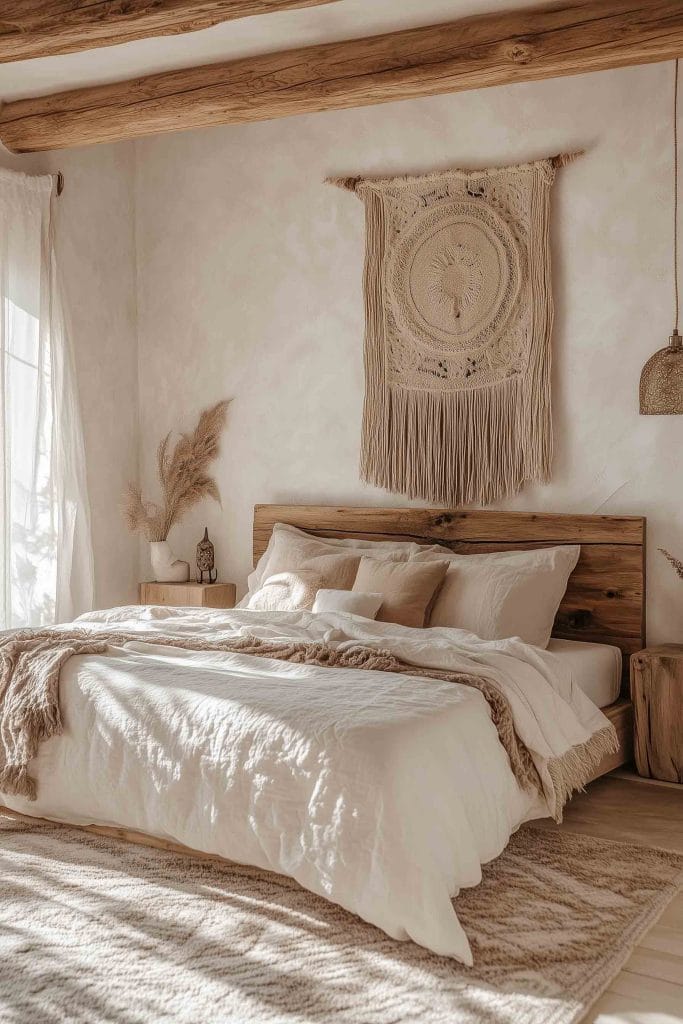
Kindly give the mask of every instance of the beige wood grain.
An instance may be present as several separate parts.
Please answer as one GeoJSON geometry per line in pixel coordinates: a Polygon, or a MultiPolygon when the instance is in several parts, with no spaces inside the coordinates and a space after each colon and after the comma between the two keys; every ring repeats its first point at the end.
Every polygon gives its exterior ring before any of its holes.
{"type": "Polygon", "coordinates": [[[645,649],[633,655],[631,662],[631,695],[634,707],[635,745],[635,760],[640,775],[675,783],[683,783],[683,645],[668,644],[645,649]]]}
{"type": "MultiPolygon", "coordinates": [[[[649,979],[643,979],[650,983],[647,991],[643,995],[632,992],[626,995],[610,986],[597,1002],[590,1012],[584,1019],[583,1024],[644,1024],[681,1024],[683,1017],[679,995],[673,996],[659,988],[649,979]]],[[[683,971],[683,961],[678,961],[675,968],[683,971]]]]}
{"type": "Polygon", "coordinates": [[[556,617],[553,635],[562,638],[613,644],[621,649],[623,657],[622,694],[627,697],[629,684],[629,657],[643,646],[645,635],[645,518],[627,516],[609,516],[438,509],[286,505],[256,505],[254,510],[253,541],[254,564],[265,550],[276,522],[288,523],[319,536],[412,540],[425,543],[439,543],[461,553],[524,549],[566,543],[581,544],[581,554],[556,617]]]}
{"type": "MultiPolygon", "coordinates": [[[[659,924],[670,928],[674,928],[683,934],[683,890],[680,895],[669,905],[659,920],[659,924]]],[[[683,977],[680,982],[683,986],[683,977]]]]}
{"type": "Polygon", "coordinates": [[[0,63],[30,59],[118,44],[143,38],[189,32],[207,28],[222,22],[249,16],[331,3],[339,0],[124,0],[89,0],[0,0],[0,63]]]}
{"type": "Polygon", "coordinates": [[[494,511],[484,510],[450,510],[442,508],[395,508],[360,506],[257,504],[254,510],[254,555],[256,560],[265,548],[275,522],[289,522],[311,531],[340,531],[344,536],[357,535],[375,536],[380,533],[399,539],[446,542],[511,543],[582,543],[624,545],[643,545],[645,533],[643,517],[494,511]]]}
{"type": "MultiPolygon", "coordinates": [[[[637,947],[632,956],[625,965],[625,970],[633,974],[643,975],[647,977],[678,985],[683,975],[683,957],[676,954],[664,951],[654,951],[646,948],[641,945],[637,947]]],[[[683,1007],[679,1006],[679,1012],[683,1013],[683,1007]]],[[[668,1020],[662,1024],[672,1024],[668,1020]]],[[[658,1020],[655,1024],[661,1024],[658,1020]]]]}
{"type": "MultiPolygon", "coordinates": [[[[620,973],[609,986],[609,992],[624,996],[634,996],[647,1001],[650,1013],[657,1012],[667,1012],[675,1007],[683,1021],[683,981],[679,984],[637,973],[624,969],[620,973]]],[[[678,930],[678,935],[683,937],[683,925],[678,930]]],[[[673,903],[677,902],[676,898],[673,903]]]]}
{"type": "Polygon", "coordinates": [[[609,774],[597,779],[589,785],[585,793],[576,794],[565,809],[563,823],[559,827],[550,818],[534,823],[534,827],[566,830],[608,839],[619,839],[625,843],[632,843],[672,850],[683,854],[683,793],[679,787],[645,784],[634,774],[628,779],[609,774]]]}
{"type": "Polygon", "coordinates": [[[672,927],[663,925],[660,920],[657,924],[640,943],[641,948],[657,952],[665,952],[683,958],[683,935],[677,927],[672,927]]]}
{"type": "Polygon", "coordinates": [[[631,0],[569,0],[540,7],[491,13],[442,24],[240,59],[232,62],[171,71],[142,78],[9,103],[0,111],[0,138],[11,151],[28,152],[135,138],[152,134],[219,124],[238,124],[303,113],[360,106],[391,101],[673,59],[683,53],[683,3],[679,0],[650,0],[636,4],[631,0]]]}
{"type": "Polygon", "coordinates": [[[630,701],[623,698],[602,710],[615,728],[619,741],[619,748],[617,752],[604,756],[588,781],[592,781],[623,765],[631,762],[633,758],[633,707],[630,701]]]}
{"type": "Polygon", "coordinates": [[[194,582],[182,583],[172,583],[144,582],[139,585],[139,600],[141,604],[187,607],[228,608],[233,608],[236,600],[236,586],[232,583],[199,584],[194,582]]]}

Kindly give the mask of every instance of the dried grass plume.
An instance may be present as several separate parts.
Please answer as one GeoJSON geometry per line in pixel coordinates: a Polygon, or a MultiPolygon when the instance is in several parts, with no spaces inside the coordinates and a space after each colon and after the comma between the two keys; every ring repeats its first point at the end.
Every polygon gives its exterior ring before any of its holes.
{"type": "Polygon", "coordinates": [[[229,400],[224,400],[201,413],[197,426],[192,434],[181,434],[172,453],[169,452],[170,432],[161,442],[157,451],[157,468],[163,496],[162,505],[144,500],[141,490],[137,485],[129,484],[124,500],[123,509],[124,518],[130,530],[142,534],[150,542],[165,541],[171,528],[193,505],[208,495],[220,503],[220,495],[215,480],[206,470],[219,453],[220,436],[224,427],[229,400]]]}
{"type": "Polygon", "coordinates": [[[683,579],[683,561],[679,560],[664,548],[657,549],[662,553],[673,567],[679,578],[683,579]]]}

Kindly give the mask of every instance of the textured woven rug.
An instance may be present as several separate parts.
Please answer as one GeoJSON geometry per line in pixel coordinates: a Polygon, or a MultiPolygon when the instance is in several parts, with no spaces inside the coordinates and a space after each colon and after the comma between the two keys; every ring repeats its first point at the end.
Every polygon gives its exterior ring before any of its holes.
{"type": "Polygon", "coordinates": [[[475,967],[470,970],[410,943],[400,943],[286,879],[252,869],[121,843],[60,826],[27,824],[0,817],[0,1020],[27,1024],[82,1022],[209,1024],[276,1022],[342,1024],[455,1024],[568,1024],[579,1019],[623,964],[633,946],[674,895],[683,870],[683,856],[556,832],[529,829],[518,832],[503,855],[485,869],[484,883],[457,898],[457,910],[474,947],[475,967]]]}

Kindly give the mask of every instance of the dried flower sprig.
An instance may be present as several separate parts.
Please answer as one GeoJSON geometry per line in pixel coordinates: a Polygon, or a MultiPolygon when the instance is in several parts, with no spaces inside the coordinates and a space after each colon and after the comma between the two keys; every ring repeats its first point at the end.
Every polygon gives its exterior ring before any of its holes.
{"type": "Polygon", "coordinates": [[[182,434],[171,455],[169,451],[170,433],[161,441],[157,451],[157,468],[162,490],[163,501],[161,505],[144,500],[140,488],[132,483],[128,485],[123,506],[124,517],[130,531],[142,533],[149,542],[166,540],[171,528],[187,510],[204,497],[211,497],[220,503],[220,494],[215,481],[207,472],[207,467],[219,453],[220,436],[224,427],[229,400],[224,400],[201,413],[196,429],[192,434],[182,434]]]}
{"type": "Polygon", "coordinates": [[[679,578],[683,579],[683,562],[674,556],[664,548],[657,549],[662,553],[673,567],[679,578]]]}

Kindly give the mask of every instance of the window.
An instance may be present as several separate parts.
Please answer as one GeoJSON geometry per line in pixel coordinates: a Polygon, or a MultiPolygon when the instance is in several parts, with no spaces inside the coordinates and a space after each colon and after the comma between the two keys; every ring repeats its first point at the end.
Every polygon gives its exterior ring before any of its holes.
{"type": "Polygon", "coordinates": [[[92,595],[92,564],[82,441],[66,336],[57,287],[51,240],[51,179],[46,176],[35,178],[0,170],[0,507],[2,531],[0,537],[0,628],[47,625],[68,618],[90,606],[92,595]]]}
{"type": "Polygon", "coordinates": [[[4,569],[7,626],[41,625],[53,623],[56,615],[57,557],[56,512],[51,484],[52,386],[49,361],[49,346],[40,346],[38,318],[6,297],[4,301],[4,436],[6,536],[3,547],[8,563],[4,569]]]}

